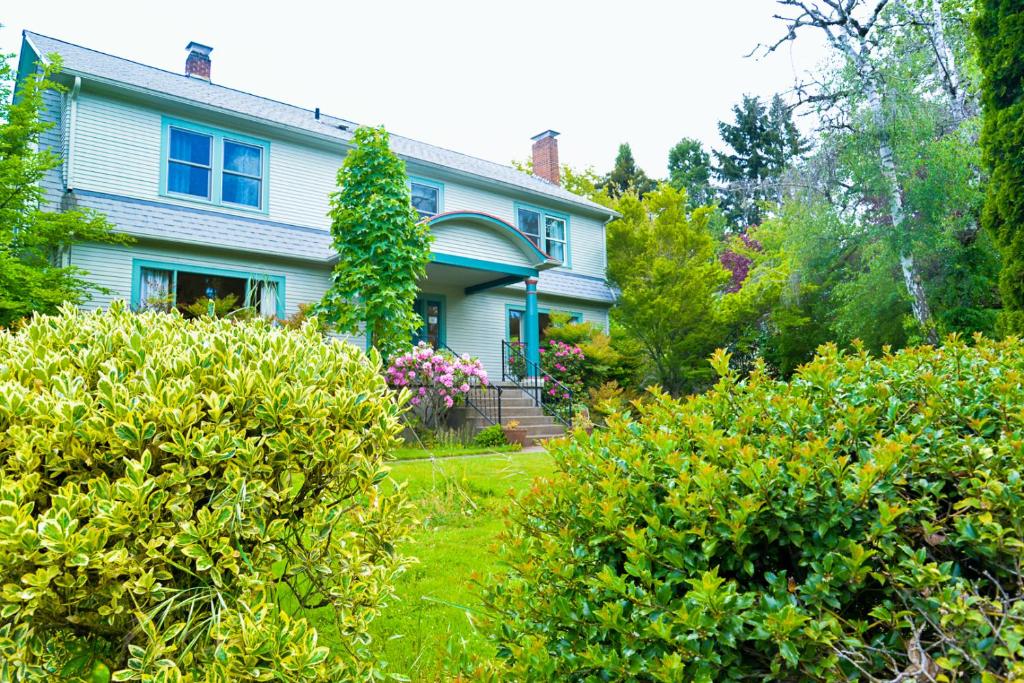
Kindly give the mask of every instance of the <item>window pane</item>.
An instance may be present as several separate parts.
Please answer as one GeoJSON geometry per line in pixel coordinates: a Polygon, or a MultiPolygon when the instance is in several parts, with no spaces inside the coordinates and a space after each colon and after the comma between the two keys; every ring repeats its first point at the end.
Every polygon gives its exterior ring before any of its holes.
{"type": "Polygon", "coordinates": [[[509,339],[513,342],[521,341],[521,323],[523,312],[516,310],[508,310],[508,317],[509,339]]]}
{"type": "Polygon", "coordinates": [[[224,170],[231,171],[255,177],[262,177],[262,148],[224,140],[224,170]]]}
{"type": "Polygon", "coordinates": [[[223,177],[222,196],[224,202],[256,207],[260,207],[261,181],[241,176],[225,173],[223,177]]]}
{"type": "Polygon", "coordinates": [[[549,240],[547,243],[547,254],[554,259],[561,261],[565,261],[564,257],[565,245],[562,243],[549,240]]]}
{"type": "Polygon", "coordinates": [[[536,212],[524,209],[519,209],[518,214],[518,226],[521,232],[531,237],[536,242],[540,234],[540,214],[536,212]]]}
{"type": "Polygon", "coordinates": [[[562,219],[550,216],[545,216],[546,228],[546,233],[548,238],[564,242],[565,240],[565,221],[562,219]]]}
{"type": "Polygon", "coordinates": [[[168,191],[174,193],[185,194],[200,197],[209,198],[210,176],[210,169],[175,162],[171,161],[169,165],[168,176],[168,191]]]}
{"type": "Polygon", "coordinates": [[[434,215],[438,213],[438,198],[439,193],[437,188],[421,184],[411,183],[412,206],[422,215],[434,215]]]}
{"type": "Polygon", "coordinates": [[[210,167],[212,139],[210,136],[174,128],[170,128],[170,144],[169,155],[170,159],[189,162],[210,167]]]}

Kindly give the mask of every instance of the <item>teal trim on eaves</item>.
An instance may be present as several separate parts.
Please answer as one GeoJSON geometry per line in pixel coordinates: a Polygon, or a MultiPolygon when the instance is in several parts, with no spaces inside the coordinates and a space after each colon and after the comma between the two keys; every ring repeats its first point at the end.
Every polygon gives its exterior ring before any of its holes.
{"type": "Polygon", "coordinates": [[[534,257],[538,265],[550,261],[549,256],[544,252],[516,227],[497,217],[481,212],[459,211],[440,214],[430,219],[427,223],[432,226],[455,220],[467,220],[485,223],[501,229],[505,233],[515,239],[520,247],[524,249],[534,257]]]}
{"type": "Polygon", "coordinates": [[[285,316],[286,279],[281,276],[275,276],[249,271],[233,270],[189,264],[141,259],[132,259],[132,278],[130,299],[132,307],[136,309],[140,308],[142,303],[139,299],[141,292],[141,272],[143,268],[170,271],[174,274],[174,283],[177,282],[177,272],[184,272],[215,276],[236,278],[247,280],[247,289],[251,288],[253,282],[268,281],[277,283],[276,316],[282,320],[285,316]]]}
{"type": "Polygon", "coordinates": [[[215,206],[267,215],[269,211],[270,191],[270,165],[271,143],[267,140],[257,138],[225,129],[218,128],[162,115],[161,132],[159,195],[163,197],[210,206],[215,206]],[[211,181],[211,193],[209,198],[170,192],[167,183],[170,131],[171,127],[212,136],[211,181]],[[224,201],[222,197],[224,141],[233,141],[262,148],[262,169],[260,207],[255,207],[224,201]]]}
{"type": "Polygon", "coordinates": [[[443,265],[501,273],[511,276],[515,275],[521,278],[530,277],[537,277],[538,269],[465,257],[456,255],[432,252],[431,261],[443,265]]]}

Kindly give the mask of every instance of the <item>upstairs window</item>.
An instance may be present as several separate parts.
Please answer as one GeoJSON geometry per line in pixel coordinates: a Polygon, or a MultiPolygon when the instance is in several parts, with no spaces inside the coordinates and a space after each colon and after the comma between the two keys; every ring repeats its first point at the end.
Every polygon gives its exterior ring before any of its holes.
{"type": "Polygon", "coordinates": [[[443,194],[443,184],[416,178],[410,180],[410,189],[412,205],[421,218],[428,218],[440,214],[443,194]]]}
{"type": "Polygon", "coordinates": [[[516,211],[518,228],[524,234],[539,248],[553,258],[566,263],[568,250],[568,217],[563,214],[543,210],[525,206],[519,206],[516,211]]]}
{"type": "Polygon", "coordinates": [[[260,208],[262,195],[262,177],[263,173],[262,148],[229,140],[224,141],[222,194],[224,203],[237,204],[256,208],[260,208]]]}
{"type": "Polygon", "coordinates": [[[212,149],[213,137],[171,126],[170,131],[168,158],[168,192],[210,199],[211,195],[212,165],[212,149]]]}
{"type": "Polygon", "coordinates": [[[188,122],[165,118],[163,155],[164,173],[160,191],[167,196],[203,201],[211,204],[266,212],[268,199],[267,185],[269,149],[268,142],[188,122]]]}

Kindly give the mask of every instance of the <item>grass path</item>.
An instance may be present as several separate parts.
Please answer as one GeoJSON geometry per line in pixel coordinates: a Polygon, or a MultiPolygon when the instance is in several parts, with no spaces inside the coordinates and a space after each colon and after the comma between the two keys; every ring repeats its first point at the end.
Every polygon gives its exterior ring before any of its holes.
{"type": "Polygon", "coordinates": [[[374,636],[383,643],[390,671],[400,672],[414,681],[442,680],[445,661],[465,655],[492,653],[489,644],[476,627],[474,619],[480,600],[471,577],[487,577],[500,569],[492,546],[502,526],[501,511],[507,504],[510,490],[521,491],[536,477],[553,471],[551,458],[545,451],[443,459],[399,461],[393,464],[392,479],[407,482],[409,496],[416,506],[420,523],[405,551],[420,560],[398,583],[399,601],[390,605],[374,624],[374,636]]]}

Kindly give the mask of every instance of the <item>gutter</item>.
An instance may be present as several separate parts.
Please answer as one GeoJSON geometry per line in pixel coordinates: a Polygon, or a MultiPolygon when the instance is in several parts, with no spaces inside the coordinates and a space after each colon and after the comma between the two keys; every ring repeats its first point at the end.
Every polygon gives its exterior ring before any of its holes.
{"type": "Polygon", "coordinates": [[[82,80],[80,76],[75,76],[73,87],[70,92],[68,134],[67,158],[66,161],[67,166],[66,191],[71,192],[75,189],[75,185],[74,180],[75,176],[74,172],[76,128],[78,104],[78,97],[81,87],[82,80]]]}

